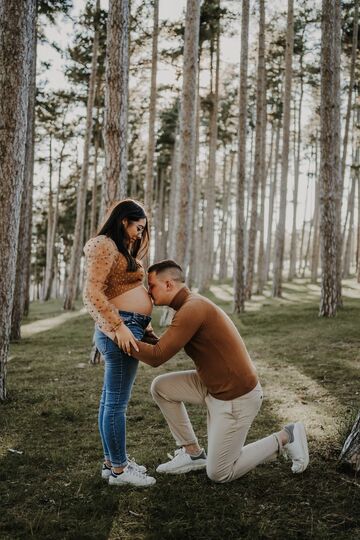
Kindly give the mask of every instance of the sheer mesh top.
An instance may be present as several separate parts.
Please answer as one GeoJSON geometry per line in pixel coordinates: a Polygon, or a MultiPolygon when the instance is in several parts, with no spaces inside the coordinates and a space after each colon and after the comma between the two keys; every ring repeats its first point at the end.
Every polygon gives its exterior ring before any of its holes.
{"type": "Polygon", "coordinates": [[[108,332],[113,332],[123,323],[116,307],[108,301],[142,284],[145,273],[141,262],[137,259],[140,266],[135,272],[127,272],[127,261],[124,255],[119,252],[115,243],[108,237],[104,235],[99,235],[89,240],[84,247],[84,251],[86,258],[86,275],[83,293],[83,299],[85,307],[101,331],[108,332]]]}

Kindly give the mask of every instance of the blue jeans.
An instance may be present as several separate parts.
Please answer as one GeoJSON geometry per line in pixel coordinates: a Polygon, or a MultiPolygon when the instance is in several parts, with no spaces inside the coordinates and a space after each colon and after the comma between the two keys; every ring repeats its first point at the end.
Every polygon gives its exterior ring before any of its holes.
{"type": "MultiPolygon", "coordinates": [[[[99,429],[102,442],[105,460],[109,460],[115,468],[127,465],[126,442],[126,412],[138,366],[138,360],[124,353],[115,343],[96,327],[95,334],[95,344],[105,361],[105,368],[104,381],[100,403],[98,419],[99,429]]],[[[125,311],[118,311],[121,317],[126,325],[131,331],[137,340],[142,340],[144,332],[152,317],[125,311]]]]}

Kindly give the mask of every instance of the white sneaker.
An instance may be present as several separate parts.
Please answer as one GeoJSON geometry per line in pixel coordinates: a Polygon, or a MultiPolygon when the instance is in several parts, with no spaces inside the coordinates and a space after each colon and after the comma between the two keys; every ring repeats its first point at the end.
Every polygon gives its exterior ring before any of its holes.
{"type": "Polygon", "coordinates": [[[176,474],[186,473],[192,471],[206,468],[206,454],[203,448],[200,456],[195,458],[190,456],[185,450],[185,448],[181,448],[175,451],[174,456],[169,455],[170,461],[159,465],[155,471],[159,473],[176,474]]]}
{"type": "Polygon", "coordinates": [[[109,478],[109,485],[124,485],[129,484],[140,487],[147,487],[156,484],[156,479],[143,473],[136,469],[129,463],[124,469],[122,473],[117,475],[112,472],[109,478]]]}
{"type": "Polygon", "coordinates": [[[307,440],[305,428],[302,422],[298,422],[294,424],[293,435],[294,439],[292,443],[287,443],[284,447],[285,452],[287,453],[292,460],[292,473],[297,474],[304,472],[307,467],[309,463],[309,456],[307,440]]]}
{"type": "MultiPolygon", "coordinates": [[[[128,464],[131,464],[132,467],[142,473],[146,473],[147,469],[146,466],[137,464],[135,460],[131,458],[128,458],[128,464]]],[[[101,477],[106,481],[110,478],[111,474],[111,468],[108,468],[104,463],[102,466],[101,473],[101,477]]]]}

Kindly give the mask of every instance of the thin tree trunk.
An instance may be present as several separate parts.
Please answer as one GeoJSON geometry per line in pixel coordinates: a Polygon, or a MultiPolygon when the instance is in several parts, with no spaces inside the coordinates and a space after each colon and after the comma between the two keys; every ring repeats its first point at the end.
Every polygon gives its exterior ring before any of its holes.
{"type": "Polygon", "coordinates": [[[233,169],[235,156],[235,152],[230,149],[230,169],[228,174],[226,174],[225,161],[224,164],[224,191],[223,198],[224,196],[223,207],[223,216],[221,232],[219,237],[221,245],[220,248],[220,261],[219,280],[224,281],[227,277],[227,256],[228,234],[228,227],[231,216],[230,215],[230,203],[231,189],[233,177],[233,169]]]}
{"type": "Polygon", "coordinates": [[[16,270],[16,277],[11,324],[11,331],[10,340],[21,340],[21,321],[23,316],[28,314],[29,306],[30,275],[31,259],[32,231],[32,211],[33,189],[35,126],[35,107],[36,85],[36,42],[37,38],[34,24],[33,41],[33,46],[34,54],[32,59],[31,74],[29,93],[26,144],[25,169],[24,178],[24,190],[22,195],[21,212],[21,217],[19,227],[19,235],[16,270]]]}
{"type": "Polygon", "coordinates": [[[334,168],[336,171],[336,183],[337,187],[336,200],[336,206],[337,210],[336,215],[337,240],[336,259],[337,289],[337,301],[338,307],[342,307],[342,286],[341,282],[342,278],[342,236],[341,223],[342,209],[343,187],[343,180],[341,176],[341,79],[341,0],[335,0],[334,5],[335,12],[334,25],[332,32],[334,43],[333,71],[334,87],[334,124],[333,129],[334,143],[333,147],[334,163],[334,168]]]}
{"type": "Polygon", "coordinates": [[[276,196],[279,156],[280,135],[281,129],[281,117],[279,114],[276,131],[275,154],[274,170],[273,179],[270,186],[269,203],[268,227],[267,232],[266,257],[266,279],[269,279],[270,266],[272,249],[272,228],[274,220],[274,205],[276,196]]]}
{"type": "Polygon", "coordinates": [[[350,123],[352,102],[352,95],[355,79],[355,67],[357,55],[358,29],[359,4],[359,0],[355,0],[354,13],[353,34],[352,51],[351,55],[350,76],[348,95],[347,108],[346,114],[344,134],[343,145],[343,150],[341,166],[341,175],[342,185],[344,182],[345,177],[346,161],[348,140],[350,123]]]}
{"type": "Polygon", "coordinates": [[[245,285],[245,217],[244,213],[245,209],[246,162],[246,144],[247,122],[247,88],[248,66],[249,6],[249,0],[243,0],[242,7],[241,38],[240,72],[239,105],[238,130],[238,147],[236,185],[236,229],[235,248],[236,252],[235,257],[234,280],[234,312],[239,314],[245,310],[245,298],[246,294],[245,285]]]}
{"type": "Polygon", "coordinates": [[[209,164],[208,175],[206,183],[206,206],[204,226],[205,233],[203,247],[203,264],[202,281],[198,290],[202,292],[209,289],[214,267],[213,263],[215,206],[216,192],[216,160],[218,131],[217,125],[219,94],[220,53],[220,23],[217,33],[216,43],[215,88],[213,92],[212,87],[212,71],[210,75],[211,81],[210,101],[211,105],[209,127],[209,164]]]}
{"type": "Polygon", "coordinates": [[[265,256],[264,237],[265,233],[264,228],[265,201],[267,173],[269,168],[266,165],[266,146],[267,124],[267,113],[266,90],[267,86],[266,79],[266,71],[265,69],[263,75],[265,79],[263,83],[263,114],[262,127],[263,131],[262,136],[261,163],[260,172],[261,170],[261,196],[260,215],[258,221],[259,233],[259,246],[257,270],[257,294],[262,294],[265,284],[265,256]]]}
{"type": "Polygon", "coordinates": [[[59,204],[59,199],[61,187],[61,177],[63,157],[64,151],[65,151],[66,141],[64,141],[60,152],[59,159],[59,165],[57,189],[55,198],[55,202],[52,215],[52,220],[49,225],[49,229],[48,233],[49,237],[49,254],[48,252],[49,259],[47,262],[45,272],[45,279],[43,299],[45,301],[50,300],[54,276],[54,265],[56,232],[57,228],[59,204]]]}
{"type": "Polygon", "coordinates": [[[302,261],[303,257],[303,249],[305,236],[306,218],[308,200],[309,186],[310,180],[309,176],[308,176],[305,199],[304,210],[303,222],[301,236],[300,248],[299,259],[299,274],[301,270],[302,261]]]}
{"type": "Polygon", "coordinates": [[[128,151],[127,138],[128,110],[129,51],[129,0],[110,0],[107,24],[106,71],[105,94],[104,140],[105,148],[105,208],[109,207],[114,201],[126,197],[127,189],[127,155],[128,151]]]}
{"type": "Polygon", "coordinates": [[[256,108],[255,154],[254,170],[253,175],[251,195],[251,212],[247,258],[246,287],[246,298],[251,299],[254,274],[255,256],[256,239],[258,227],[258,189],[262,172],[261,168],[263,143],[262,139],[263,133],[263,125],[264,117],[263,113],[264,101],[263,97],[265,80],[264,72],[265,70],[265,4],[264,0],[260,0],[259,40],[258,51],[257,85],[256,108]]]}
{"type": "MultiPolygon", "coordinates": [[[[101,137],[100,124],[99,126],[100,107],[97,103],[96,126],[94,132],[94,174],[92,190],[91,207],[90,232],[91,237],[95,236],[96,232],[97,224],[97,215],[98,199],[97,195],[98,187],[98,158],[99,148],[101,137]]],[[[95,102],[98,102],[100,91],[101,80],[99,76],[96,91],[95,102]]]]}
{"type": "Polygon", "coordinates": [[[336,140],[334,132],[339,130],[339,117],[334,112],[338,98],[334,93],[340,90],[334,79],[334,72],[337,67],[334,63],[335,50],[334,35],[334,28],[336,28],[336,15],[335,4],[338,0],[322,0],[322,42],[321,51],[322,55],[321,70],[321,153],[320,194],[321,216],[320,232],[321,238],[322,280],[321,290],[320,315],[328,317],[336,315],[338,300],[337,259],[338,239],[338,208],[337,199],[339,192],[339,170],[334,156],[336,140]]]}
{"type": "Polygon", "coordinates": [[[284,257],[285,231],[287,198],[288,164],[289,156],[290,114],[292,75],[292,62],[294,42],[294,29],[293,0],[288,0],[287,25],[285,60],[284,106],[283,133],[282,151],[281,178],[280,206],[279,219],[276,231],[275,246],[274,272],[272,293],[274,297],[282,297],[282,277],[284,257]]]}
{"type": "Polygon", "coordinates": [[[156,82],[157,74],[158,37],[159,29],[159,0],[154,0],[154,20],[152,46],[151,85],[149,111],[148,141],[146,167],[146,180],[145,197],[144,199],[146,208],[148,213],[151,213],[151,204],[153,193],[154,156],[155,148],[155,129],[156,107],[157,86],[156,82]]]}
{"type": "Polygon", "coordinates": [[[0,2],[0,165],[2,185],[0,200],[0,301],[0,400],[6,400],[6,366],[8,353],[15,280],[21,200],[24,184],[27,127],[30,89],[32,78],[32,69],[34,52],[34,40],[36,13],[36,4],[34,0],[25,2],[0,2]]]}
{"type": "MultiPolygon", "coordinates": [[[[64,304],[64,310],[73,310],[76,297],[80,270],[80,263],[82,256],[82,250],[83,246],[87,187],[88,182],[89,158],[93,121],[93,112],[95,97],[95,90],[97,74],[97,65],[99,38],[99,32],[96,15],[94,16],[94,36],[92,50],[92,61],[88,92],[86,124],[82,166],[80,183],[77,194],[76,218],[73,243],[71,253],[70,267],[64,304]]],[[[96,14],[98,13],[100,8],[100,1],[97,0],[96,9],[96,14]]]]}
{"type": "Polygon", "coordinates": [[[352,242],[354,230],[354,217],[355,203],[356,181],[356,176],[354,175],[352,179],[352,184],[350,193],[349,198],[349,214],[350,216],[349,221],[348,232],[346,240],[344,253],[342,274],[343,278],[348,278],[350,274],[351,258],[351,252],[352,242]]]}
{"type": "Polygon", "coordinates": [[[187,6],[185,28],[184,59],[183,70],[183,82],[180,111],[180,133],[179,156],[179,172],[180,190],[179,219],[177,250],[177,259],[180,265],[184,265],[186,251],[191,240],[193,193],[193,185],[195,174],[196,125],[196,101],[198,58],[199,26],[200,18],[200,0],[187,0],[187,6]]]}
{"type": "Polygon", "coordinates": [[[289,281],[291,281],[296,275],[297,240],[297,231],[296,227],[297,221],[298,192],[299,182],[300,161],[301,149],[301,120],[303,96],[304,92],[303,87],[303,57],[301,54],[300,63],[300,93],[297,123],[297,143],[295,147],[295,153],[296,157],[295,166],[294,182],[293,203],[293,220],[291,241],[290,254],[289,281]]]}
{"type": "Polygon", "coordinates": [[[318,135],[316,132],[315,139],[315,171],[314,175],[315,181],[315,192],[314,215],[313,219],[314,225],[313,244],[312,248],[311,265],[311,283],[317,283],[319,261],[320,247],[320,236],[319,232],[320,212],[320,185],[318,177],[319,164],[318,163],[318,135]]]}

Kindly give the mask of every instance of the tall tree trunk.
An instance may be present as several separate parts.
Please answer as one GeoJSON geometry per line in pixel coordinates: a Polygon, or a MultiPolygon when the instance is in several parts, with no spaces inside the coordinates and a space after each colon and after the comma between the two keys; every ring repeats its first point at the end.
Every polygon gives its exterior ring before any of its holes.
{"type": "Polygon", "coordinates": [[[100,118],[100,106],[98,102],[99,98],[101,82],[101,79],[98,75],[98,80],[97,84],[95,100],[97,113],[96,114],[96,120],[94,132],[94,174],[92,190],[91,207],[90,232],[91,237],[95,236],[97,227],[98,195],[97,197],[98,189],[98,157],[100,142],[102,137],[99,118],[100,118]]]}
{"type": "Polygon", "coordinates": [[[212,82],[212,69],[210,74],[211,82],[210,102],[211,104],[209,126],[209,163],[208,174],[206,184],[206,206],[204,226],[205,233],[203,247],[203,264],[202,281],[199,288],[200,292],[202,292],[209,289],[214,267],[213,260],[214,238],[214,218],[216,195],[216,161],[218,132],[217,125],[218,113],[219,91],[220,53],[220,22],[216,38],[216,55],[215,78],[215,87],[213,91],[212,82]]]}
{"type": "Polygon", "coordinates": [[[299,272],[300,274],[302,263],[303,255],[303,251],[305,235],[306,219],[308,200],[310,178],[308,175],[305,198],[304,211],[302,228],[300,245],[299,260],[299,272]]]}
{"type": "Polygon", "coordinates": [[[229,222],[231,218],[230,213],[230,203],[231,189],[233,178],[233,170],[235,155],[234,151],[230,150],[230,169],[228,174],[225,165],[226,164],[224,159],[224,178],[223,187],[224,185],[223,194],[223,215],[221,231],[219,239],[220,241],[220,259],[219,280],[224,281],[227,277],[227,256],[228,234],[229,222]]]}
{"type": "Polygon", "coordinates": [[[191,287],[195,282],[198,283],[198,276],[200,260],[201,240],[200,212],[201,184],[201,180],[198,155],[199,157],[200,135],[200,90],[201,58],[201,48],[199,51],[199,61],[197,79],[196,106],[196,138],[195,161],[195,179],[194,183],[193,222],[191,248],[190,266],[188,280],[188,286],[191,287]]]}
{"type": "Polygon", "coordinates": [[[320,185],[318,177],[318,136],[316,132],[315,141],[315,172],[314,176],[315,180],[315,196],[314,215],[313,219],[314,223],[314,230],[312,250],[311,259],[311,283],[316,283],[317,281],[319,263],[320,245],[319,223],[320,221],[320,185]]]}
{"type": "Polygon", "coordinates": [[[272,293],[274,297],[282,297],[282,277],[284,257],[285,231],[286,217],[287,195],[288,166],[289,154],[290,118],[291,91],[292,79],[292,62],[294,43],[294,23],[293,0],[288,0],[287,25],[285,61],[284,103],[283,132],[282,151],[281,174],[280,208],[279,215],[279,219],[276,231],[274,267],[273,286],[272,293]]]}
{"type": "Polygon", "coordinates": [[[185,260],[186,251],[191,240],[193,195],[193,185],[195,174],[196,125],[196,101],[198,56],[200,9],[200,0],[187,0],[187,6],[185,28],[184,58],[183,69],[183,82],[181,98],[180,115],[179,173],[180,189],[178,238],[177,247],[177,259],[182,266],[185,260]]]}
{"type": "Polygon", "coordinates": [[[354,85],[355,77],[355,67],[357,55],[358,29],[359,7],[359,0],[355,0],[354,14],[353,33],[352,51],[351,56],[350,73],[350,77],[348,94],[347,109],[346,114],[344,134],[343,145],[343,150],[341,166],[341,175],[342,183],[344,183],[345,176],[346,162],[348,140],[350,123],[352,102],[352,94],[354,85]]]}
{"type": "Polygon", "coordinates": [[[246,298],[251,299],[254,274],[255,256],[256,239],[258,227],[258,188],[262,173],[261,166],[262,162],[263,140],[262,142],[264,116],[263,111],[264,103],[263,94],[265,91],[264,85],[265,81],[264,70],[265,72],[265,4],[264,0],[260,0],[259,40],[258,51],[257,85],[256,106],[256,121],[255,144],[255,157],[251,196],[251,213],[248,246],[247,261],[246,284],[246,298]]]}
{"type": "Polygon", "coordinates": [[[355,202],[356,182],[356,178],[355,173],[352,179],[352,184],[350,193],[349,198],[349,221],[348,232],[346,240],[344,253],[342,274],[344,278],[348,278],[350,274],[351,258],[351,254],[352,242],[354,230],[354,218],[355,202]]]}
{"type": "Polygon", "coordinates": [[[274,218],[274,205],[276,196],[279,156],[280,135],[281,129],[281,116],[279,111],[279,114],[276,131],[275,154],[273,178],[270,185],[269,204],[268,225],[267,229],[266,260],[265,264],[266,272],[266,279],[269,279],[270,266],[272,250],[272,234],[274,218]]]}
{"type": "Polygon", "coordinates": [[[300,56],[300,92],[297,125],[297,142],[295,148],[295,154],[296,158],[295,163],[294,186],[293,199],[293,219],[291,240],[290,255],[289,278],[290,282],[295,277],[296,273],[297,240],[297,217],[298,195],[300,163],[301,147],[301,120],[303,96],[304,92],[303,87],[303,55],[300,56]]]}
{"type": "Polygon", "coordinates": [[[36,24],[34,24],[33,41],[32,45],[34,52],[32,59],[31,74],[28,103],[25,164],[24,181],[24,190],[22,196],[19,231],[14,298],[13,304],[11,324],[11,331],[10,340],[19,340],[21,337],[21,321],[23,316],[28,314],[29,306],[30,275],[31,259],[32,231],[32,211],[33,189],[34,160],[35,134],[35,107],[36,85],[36,24]]]}
{"type": "Polygon", "coordinates": [[[0,286],[0,400],[6,400],[6,367],[11,327],[11,318],[15,280],[21,200],[24,183],[26,143],[30,86],[32,79],[32,69],[34,52],[34,39],[36,12],[36,4],[33,0],[26,2],[16,2],[0,1],[0,8],[0,166],[2,181],[2,189],[0,195],[0,273],[1,277],[0,286]]]}
{"type": "Polygon", "coordinates": [[[129,50],[129,0],[110,0],[107,24],[106,71],[105,94],[104,138],[105,152],[105,208],[109,207],[114,201],[126,197],[127,189],[127,154],[128,150],[127,139],[128,111],[129,50]]]}
{"type": "Polygon", "coordinates": [[[155,129],[156,107],[157,85],[156,87],[157,71],[158,37],[159,29],[159,0],[154,0],[154,19],[152,47],[151,85],[149,111],[148,141],[146,167],[145,198],[144,196],[145,207],[150,214],[151,212],[151,206],[153,187],[155,140],[155,129]]]}
{"type": "Polygon", "coordinates": [[[341,0],[334,0],[334,25],[332,32],[334,43],[333,71],[334,89],[334,105],[333,146],[334,168],[336,172],[336,219],[337,239],[336,258],[337,292],[337,302],[339,308],[343,305],[342,298],[341,286],[342,274],[342,238],[341,221],[342,209],[343,187],[343,180],[341,176],[341,83],[340,79],[341,71],[341,0]]]}
{"type": "Polygon", "coordinates": [[[246,173],[246,144],[247,122],[247,87],[248,65],[249,17],[249,0],[243,0],[242,5],[241,40],[240,71],[239,106],[238,129],[238,147],[236,185],[236,229],[235,248],[236,252],[235,257],[234,280],[234,312],[239,314],[245,310],[245,277],[244,273],[245,267],[245,195],[246,173]]]}
{"type": "Polygon", "coordinates": [[[339,171],[334,155],[334,147],[335,141],[334,132],[339,130],[339,118],[334,112],[338,97],[334,92],[339,89],[334,80],[334,58],[335,54],[334,31],[336,27],[336,16],[335,3],[339,0],[322,0],[322,37],[321,52],[322,56],[321,67],[321,154],[320,191],[321,221],[320,225],[321,245],[322,275],[320,310],[320,315],[328,317],[336,315],[338,300],[337,262],[338,236],[338,217],[337,198],[339,191],[339,171]]]}
{"type": "Polygon", "coordinates": [[[71,253],[70,267],[64,304],[64,310],[72,310],[76,299],[83,245],[87,187],[88,182],[89,158],[93,121],[93,112],[95,97],[95,90],[97,75],[97,65],[99,38],[99,33],[97,17],[100,7],[100,0],[97,0],[96,9],[96,13],[94,19],[94,36],[92,50],[92,60],[87,103],[87,112],[82,166],[80,184],[77,193],[76,218],[73,243],[71,253]]]}
{"type": "Polygon", "coordinates": [[[49,251],[48,256],[49,258],[46,263],[45,274],[45,278],[43,300],[46,301],[50,300],[54,277],[55,249],[56,234],[58,219],[59,203],[59,199],[61,187],[61,177],[63,157],[64,151],[65,151],[66,141],[64,141],[59,156],[59,165],[57,189],[55,198],[55,202],[52,215],[52,220],[50,224],[48,233],[49,241],[49,251]]]}
{"type": "Polygon", "coordinates": [[[265,284],[265,258],[264,237],[265,233],[264,228],[265,201],[266,189],[266,181],[269,167],[266,164],[266,146],[267,124],[267,111],[266,90],[267,86],[266,79],[266,71],[265,69],[263,75],[265,79],[263,83],[263,103],[262,138],[261,161],[261,165],[260,169],[261,173],[260,185],[261,189],[260,200],[260,214],[258,218],[259,238],[259,246],[257,270],[257,294],[262,294],[265,284]]]}

